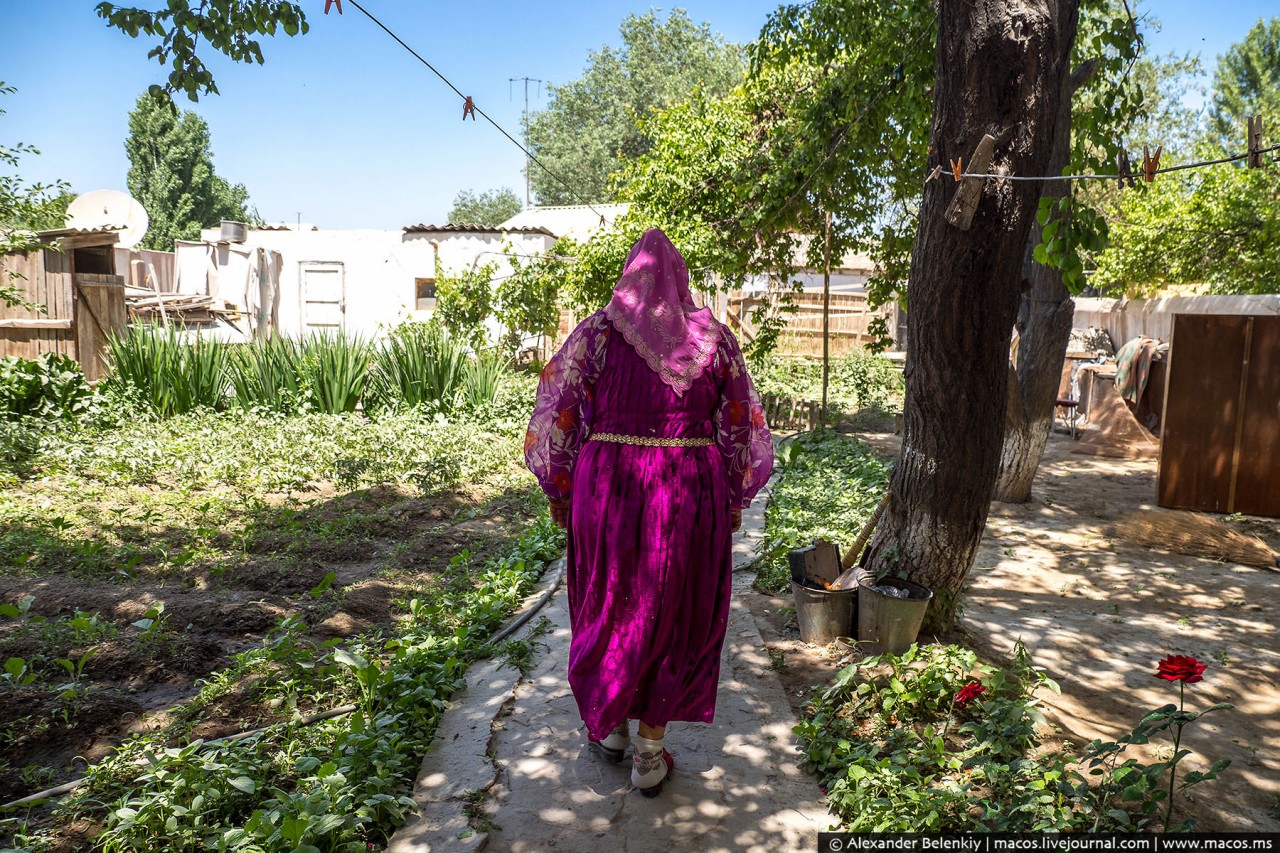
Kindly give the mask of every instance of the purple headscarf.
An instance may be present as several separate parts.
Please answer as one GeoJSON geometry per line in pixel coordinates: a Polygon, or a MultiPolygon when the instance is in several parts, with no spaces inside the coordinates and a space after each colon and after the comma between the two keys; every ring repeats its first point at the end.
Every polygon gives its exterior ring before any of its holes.
{"type": "Polygon", "coordinates": [[[607,318],[659,377],[678,394],[683,394],[714,358],[720,335],[719,325],[709,308],[696,309],[689,292],[687,264],[662,230],[652,229],[645,233],[630,252],[612,298],[604,310],[607,318]]]}

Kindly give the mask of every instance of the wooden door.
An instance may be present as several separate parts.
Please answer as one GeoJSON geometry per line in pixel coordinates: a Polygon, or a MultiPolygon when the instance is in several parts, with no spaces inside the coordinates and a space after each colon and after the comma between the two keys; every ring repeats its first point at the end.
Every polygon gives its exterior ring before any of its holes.
{"type": "Polygon", "coordinates": [[[344,265],[340,262],[303,262],[300,266],[303,329],[305,334],[322,333],[335,333],[345,325],[345,296],[344,265]]]}

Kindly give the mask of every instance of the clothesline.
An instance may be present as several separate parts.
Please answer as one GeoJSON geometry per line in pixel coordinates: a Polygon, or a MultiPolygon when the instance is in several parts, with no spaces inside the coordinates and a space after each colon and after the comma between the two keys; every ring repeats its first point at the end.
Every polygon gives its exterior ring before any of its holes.
{"type": "Polygon", "coordinates": [[[385,32],[457,94],[464,102],[464,118],[470,112],[480,115],[527,156],[530,160],[567,189],[571,194],[593,212],[599,215],[602,223],[613,224],[610,220],[579,193],[576,188],[546,165],[522,143],[477,105],[467,96],[448,78],[356,0],[348,0],[349,3],[385,32]]]}
{"type": "MultiPolygon", "coordinates": [[[[1122,176],[1118,174],[1093,174],[1042,176],[1026,176],[997,173],[978,173],[960,172],[958,178],[994,179],[1016,181],[1122,180],[1122,176]]],[[[1243,154],[1155,169],[1152,174],[1161,174],[1198,168],[1243,160],[1251,156],[1250,151],[1243,154]]],[[[938,165],[930,175],[929,180],[946,175],[955,175],[938,165]]],[[[1257,154],[1263,154],[1280,150],[1280,144],[1258,149],[1257,154]]],[[[1127,180],[1131,178],[1136,179],[1142,175],[1136,171],[1133,175],[1123,177],[1127,180]]]]}

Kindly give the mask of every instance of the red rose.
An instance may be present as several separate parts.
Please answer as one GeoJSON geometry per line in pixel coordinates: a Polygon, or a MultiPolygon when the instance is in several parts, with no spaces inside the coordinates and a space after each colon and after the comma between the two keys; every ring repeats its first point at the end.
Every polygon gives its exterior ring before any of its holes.
{"type": "Polygon", "coordinates": [[[962,687],[955,697],[954,701],[957,706],[963,707],[986,692],[984,686],[978,682],[974,681],[962,687]]]}
{"type": "Polygon", "coordinates": [[[1156,677],[1173,682],[1195,683],[1202,680],[1202,675],[1206,668],[1205,664],[1190,656],[1170,655],[1158,662],[1156,677]]]}
{"type": "Polygon", "coordinates": [[[560,491],[562,495],[566,496],[570,493],[572,485],[572,477],[566,472],[562,471],[555,474],[552,479],[553,486],[560,491]]]}
{"type": "Polygon", "coordinates": [[[762,408],[758,406],[752,406],[751,413],[752,425],[756,428],[765,427],[765,416],[762,408]]]}
{"type": "Polygon", "coordinates": [[[741,401],[733,400],[729,402],[728,409],[729,418],[731,423],[736,423],[742,420],[746,413],[746,407],[741,401]]]}
{"type": "Polygon", "coordinates": [[[562,430],[567,431],[573,428],[576,422],[576,414],[570,409],[567,408],[560,411],[556,420],[556,426],[562,430]]]}

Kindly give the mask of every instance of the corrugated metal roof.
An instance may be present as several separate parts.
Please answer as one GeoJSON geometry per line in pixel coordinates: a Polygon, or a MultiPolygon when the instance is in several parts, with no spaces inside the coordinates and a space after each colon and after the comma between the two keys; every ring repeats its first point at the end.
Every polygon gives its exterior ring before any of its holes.
{"type": "Polygon", "coordinates": [[[125,230],[128,226],[120,225],[104,225],[92,228],[80,228],[68,227],[35,232],[37,236],[41,238],[49,237],[53,238],[77,235],[118,232],[125,230]]]}
{"type": "Polygon", "coordinates": [[[553,233],[542,227],[489,227],[472,224],[450,223],[442,226],[420,224],[407,226],[403,228],[404,233],[439,233],[443,232],[458,233],[515,233],[538,234],[551,237],[556,237],[553,233]]]}

